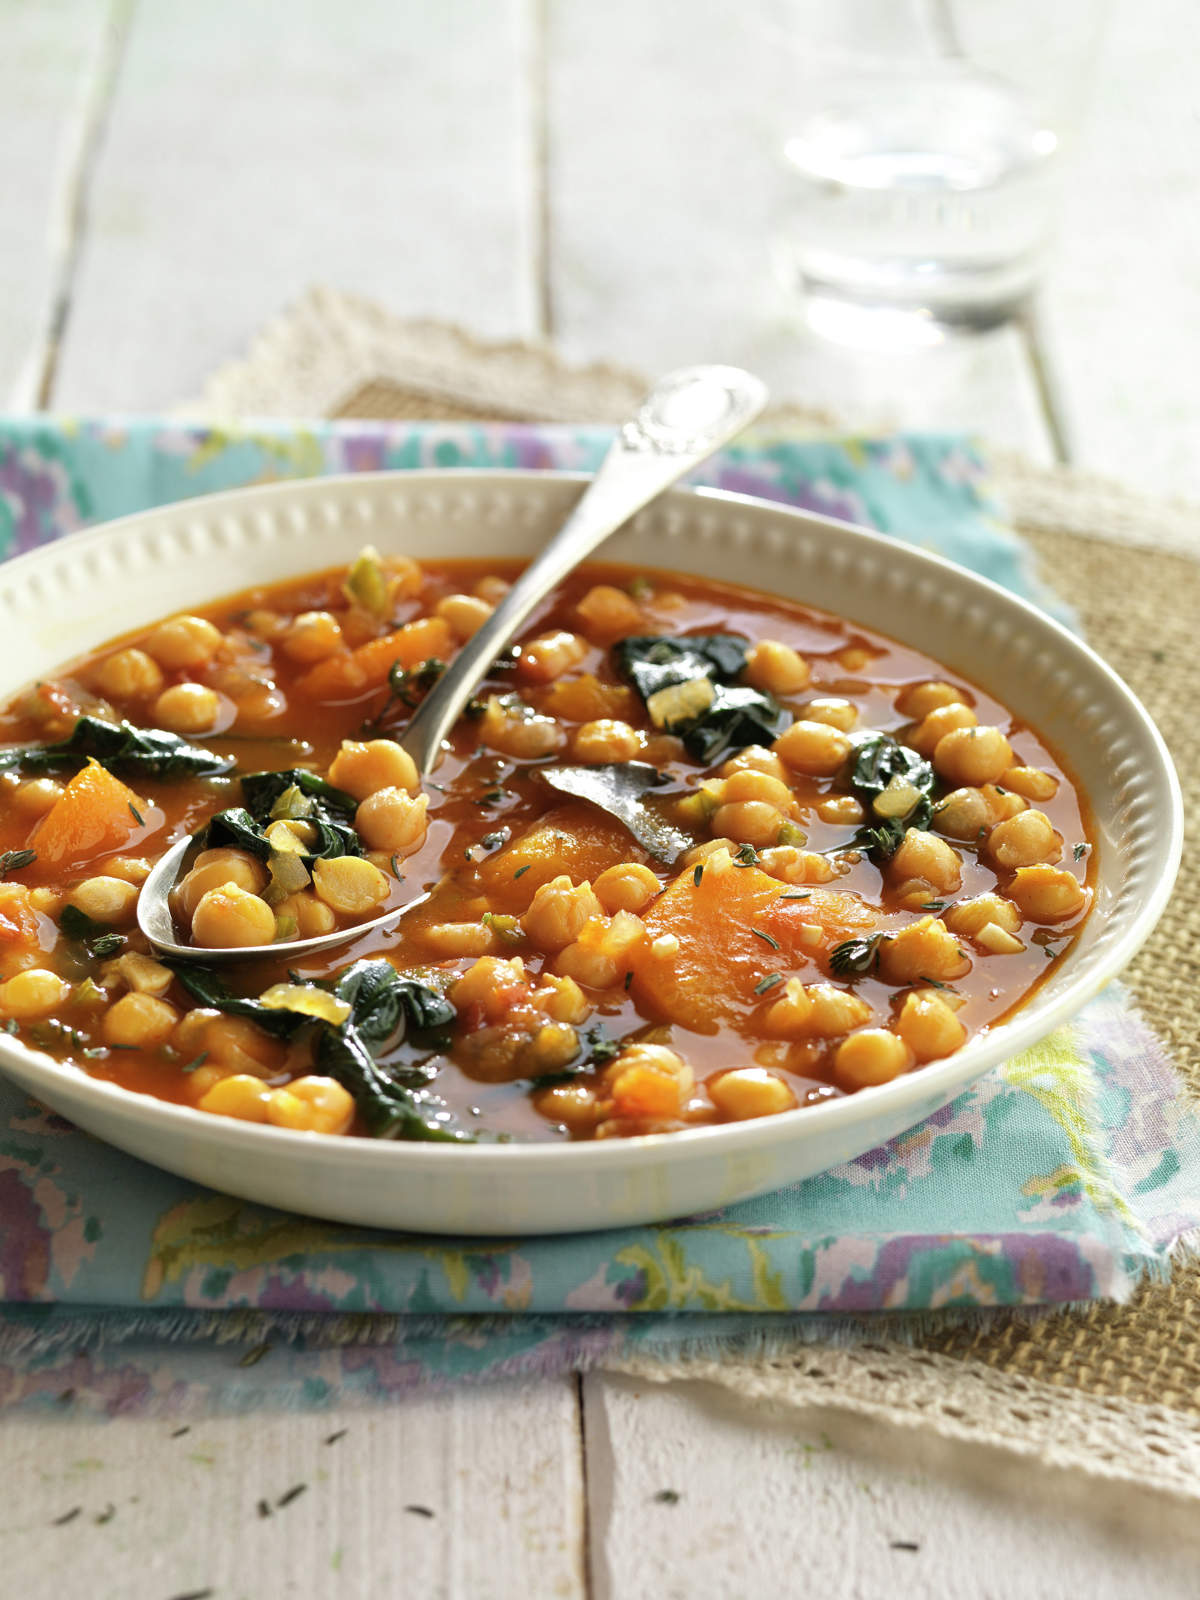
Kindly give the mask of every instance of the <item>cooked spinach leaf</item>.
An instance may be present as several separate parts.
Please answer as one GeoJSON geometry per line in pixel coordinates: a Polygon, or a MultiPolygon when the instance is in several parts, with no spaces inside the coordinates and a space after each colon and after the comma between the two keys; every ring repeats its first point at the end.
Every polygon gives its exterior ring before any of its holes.
{"type": "Polygon", "coordinates": [[[789,715],[771,695],[735,683],[746,663],[747,645],[743,638],[730,634],[701,634],[677,636],[632,636],[614,645],[614,658],[619,671],[632,683],[644,701],[666,689],[705,679],[715,686],[711,702],[695,715],[671,725],[670,731],[679,735],[692,758],[709,766],[727,751],[755,743],[770,744],[789,721],[789,715]]]}
{"type": "Polygon", "coordinates": [[[181,983],[201,1004],[250,1020],[278,1038],[289,1039],[305,1027],[314,1029],[316,1068],[337,1080],[353,1097],[367,1127],[375,1137],[458,1143],[472,1142],[472,1135],[451,1125],[443,1099],[413,1084],[413,1063],[394,1056],[404,1043],[426,1051],[435,1047],[430,1032],[447,1027],[456,1018],[455,1008],[441,993],[414,977],[402,975],[385,960],[362,960],[348,967],[334,983],[332,993],[350,1006],[350,1015],[338,1025],[298,1011],[268,1007],[258,999],[233,995],[215,972],[187,962],[172,966],[181,983]]]}
{"type": "Polygon", "coordinates": [[[916,752],[885,733],[871,733],[859,739],[851,756],[846,776],[850,788],[862,802],[874,820],[860,828],[851,840],[850,847],[869,853],[877,863],[883,864],[896,852],[908,828],[928,829],[933,815],[933,794],[936,784],[936,777],[931,764],[916,752]],[[918,795],[907,812],[896,816],[880,816],[873,804],[893,783],[909,785],[918,795]]]}
{"type": "Polygon", "coordinates": [[[0,750],[0,771],[19,768],[32,772],[61,770],[82,765],[91,756],[116,775],[172,780],[194,776],[214,776],[229,772],[235,762],[202,747],[190,745],[178,736],[163,730],[138,728],[128,722],[112,723],[90,715],[79,716],[71,733],[65,740],[47,745],[11,746],[0,750]]]}
{"type": "Polygon", "coordinates": [[[69,939],[83,945],[88,955],[97,958],[110,957],[122,949],[126,942],[124,936],[104,926],[73,905],[68,904],[63,909],[59,918],[59,930],[69,939]]]}
{"type": "Polygon", "coordinates": [[[243,850],[268,861],[273,849],[266,830],[279,820],[303,821],[315,830],[316,837],[299,856],[308,865],[319,858],[365,854],[352,822],[357,804],[355,798],[305,769],[286,769],[279,771],[243,775],[241,782],[244,805],[223,810],[212,817],[199,839],[203,848],[229,847],[243,850]]]}

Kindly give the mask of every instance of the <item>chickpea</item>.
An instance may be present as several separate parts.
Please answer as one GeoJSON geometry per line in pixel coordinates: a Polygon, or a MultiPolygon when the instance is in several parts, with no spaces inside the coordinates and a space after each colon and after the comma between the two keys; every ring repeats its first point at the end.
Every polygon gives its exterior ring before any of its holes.
{"type": "Polygon", "coordinates": [[[565,742],[565,734],[553,718],[536,714],[527,706],[514,707],[493,694],[488,699],[484,715],[479,724],[480,741],[489,748],[521,759],[535,759],[555,753],[565,742]]]}
{"type": "Polygon", "coordinates": [[[1015,934],[1021,925],[1021,913],[1012,902],[995,893],[986,893],[961,902],[947,909],[943,915],[945,925],[957,934],[973,937],[984,927],[991,923],[1015,934]]]}
{"type": "Polygon", "coordinates": [[[179,884],[173,896],[177,913],[190,922],[201,899],[209,890],[232,884],[256,895],[266,886],[269,876],[266,866],[250,853],[229,849],[203,851],[196,857],[194,865],[179,884]]]}
{"type": "Polygon", "coordinates": [[[610,585],[596,585],[585,594],[576,606],[576,614],[587,631],[603,640],[612,640],[635,632],[643,625],[644,617],[638,604],[625,592],[610,585]]]}
{"type": "Polygon", "coordinates": [[[360,801],[380,790],[398,787],[413,794],[418,791],[419,781],[415,761],[397,742],[386,739],[377,739],[364,742],[344,740],[328,771],[329,781],[348,792],[360,801]]]}
{"type": "MultiPolygon", "coordinates": [[[[248,1019],[205,1012],[205,1023],[193,1042],[197,1050],[202,1049],[226,1070],[259,1078],[269,1078],[281,1072],[286,1060],[287,1048],[281,1041],[272,1037],[248,1019]]],[[[176,1038],[182,1048],[187,1048],[179,1039],[180,1029],[176,1029],[176,1038]]]]}
{"type": "Polygon", "coordinates": [[[198,1101],[198,1108],[206,1112],[264,1124],[268,1119],[268,1111],[272,1098],[272,1091],[264,1086],[258,1078],[248,1075],[236,1074],[221,1079],[205,1092],[198,1101]]]}
{"type": "Polygon", "coordinates": [[[577,1026],[586,1020],[592,1008],[575,980],[546,973],[533,999],[553,1020],[577,1026]]]}
{"type": "Polygon", "coordinates": [[[919,1064],[950,1055],[964,1043],[967,1035],[966,1027],[936,991],[922,990],[907,993],[895,1022],[896,1032],[908,1047],[919,1064]]]}
{"type": "Polygon", "coordinates": [[[764,773],[778,780],[786,786],[787,770],[778,756],[763,746],[753,745],[744,748],[727,760],[721,768],[720,773],[723,778],[729,778],[739,771],[752,771],[764,773]]]}
{"type": "Polygon", "coordinates": [[[676,1116],[694,1087],[693,1070],[678,1054],[664,1046],[639,1042],[625,1047],[606,1071],[605,1082],[612,1096],[616,1115],[635,1118],[676,1116]]]}
{"type": "Polygon", "coordinates": [[[344,856],[330,859],[318,859],[313,866],[313,883],[316,895],[336,912],[346,915],[361,915],[380,905],[388,898],[390,887],[387,876],[371,863],[361,857],[344,856]]]}
{"type": "Polygon", "coordinates": [[[586,722],[577,729],[572,740],[572,753],[577,760],[590,763],[628,762],[636,757],[641,747],[641,736],[628,722],[606,718],[586,722]]]}
{"type": "Polygon", "coordinates": [[[1018,868],[1007,892],[1026,918],[1039,922],[1056,922],[1072,917],[1083,909],[1087,901],[1087,893],[1070,871],[1045,865],[1018,868]]]}
{"type": "Polygon", "coordinates": [[[490,606],[495,607],[511,589],[512,585],[506,580],[496,575],[486,575],[473,586],[473,595],[488,602],[490,606]]]}
{"type": "Polygon", "coordinates": [[[776,640],[763,640],[753,646],[747,656],[744,674],[746,681],[755,688],[776,696],[787,696],[798,692],[807,686],[811,677],[809,665],[794,649],[776,640]]]}
{"type": "Polygon", "coordinates": [[[435,614],[446,622],[455,638],[461,643],[473,636],[492,614],[494,606],[478,596],[457,593],[443,597],[435,606],[435,614]]]}
{"type": "Polygon", "coordinates": [[[558,1084],[541,1090],[533,1098],[534,1109],[548,1121],[565,1125],[570,1132],[582,1131],[595,1126],[601,1115],[599,1103],[594,1092],[586,1085],[558,1084]]]}
{"type": "Polygon", "coordinates": [[[808,990],[798,978],[786,979],[782,993],[767,1005],[761,1021],[761,1031],[770,1038],[792,1040],[806,1037],[812,1029],[814,1004],[808,990]]]}
{"type": "Polygon", "coordinates": [[[143,858],[121,856],[110,858],[107,864],[108,875],[139,886],[146,880],[151,870],[150,863],[143,858]]]}
{"type": "Polygon", "coordinates": [[[537,948],[550,952],[557,951],[576,940],[588,922],[602,914],[602,904],[587,881],[576,887],[568,875],[561,875],[538,887],[528,910],[520,920],[524,933],[537,948]]]}
{"type": "Polygon", "coordinates": [[[864,820],[865,815],[862,805],[853,795],[833,795],[819,801],[814,809],[818,818],[830,825],[845,826],[856,826],[864,820]]]}
{"type": "Polygon", "coordinates": [[[807,775],[833,777],[846,760],[851,750],[850,740],[841,731],[819,722],[801,720],[792,724],[772,745],[772,750],[779,755],[790,768],[807,775]]]}
{"type": "Polygon", "coordinates": [[[170,730],[182,734],[200,734],[214,731],[220,719],[222,701],[216,691],[204,685],[188,682],[183,682],[167,688],[155,700],[153,714],[157,723],[170,730]]]}
{"type": "Polygon", "coordinates": [[[275,906],[276,917],[294,917],[296,922],[296,937],[301,938],[318,937],[333,931],[337,924],[333,910],[308,890],[303,890],[289,896],[275,906]]]}
{"type": "Polygon", "coordinates": [[[40,817],[48,813],[63,793],[62,787],[51,778],[39,778],[23,782],[14,792],[11,800],[12,808],[25,817],[40,817]]]}
{"type": "Polygon", "coordinates": [[[163,685],[163,674],[157,662],[144,651],[133,647],[115,652],[101,663],[96,673],[96,684],[101,693],[115,699],[147,698],[158,693],[163,685]]]}
{"type": "Polygon", "coordinates": [[[778,841],[781,829],[786,819],[776,807],[764,801],[739,801],[720,805],[710,821],[715,836],[764,848],[775,845],[778,841]]]}
{"type": "Polygon", "coordinates": [[[191,919],[192,941],[199,946],[211,948],[232,947],[248,947],[271,944],[275,940],[276,927],[274,910],[266,901],[230,881],[206,891],[200,898],[191,919]]]}
{"type": "Polygon", "coordinates": [[[955,703],[939,707],[927,713],[906,738],[904,742],[928,758],[932,756],[939,742],[949,733],[958,729],[976,726],[978,720],[974,712],[964,704],[955,703]]]}
{"type": "Polygon", "coordinates": [[[425,794],[414,796],[401,787],[388,787],[377,791],[360,802],[355,813],[355,828],[365,844],[371,849],[406,855],[420,848],[426,838],[428,798],[425,794]]]}
{"type": "Polygon", "coordinates": [[[839,1044],[834,1057],[833,1070],[838,1086],[851,1091],[883,1084],[910,1070],[915,1061],[913,1051],[904,1040],[885,1028],[873,1028],[853,1033],[839,1044]]]}
{"type": "Polygon", "coordinates": [[[943,681],[927,681],[905,686],[896,697],[896,711],[914,721],[919,721],[933,711],[945,706],[966,703],[966,697],[962,691],[943,681]]]}
{"type": "Polygon", "coordinates": [[[274,1125],[299,1131],[337,1135],[346,1134],[353,1120],[355,1108],[352,1096],[336,1081],[327,1077],[307,1076],[296,1079],[284,1088],[277,1088],[271,1093],[266,1106],[267,1121],[274,1125]]]}
{"type": "Polygon", "coordinates": [[[479,922],[448,922],[431,925],[422,930],[420,937],[426,950],[436,959],[487,955],[497,947],[497,941],[491,930],[479,922]]]}
{"type": "Polygon", "coordinates": [[[785,813],[793,813],[796,809],[793,794],[787,783],[777,776],[758,770],[750,769],[733,772],[720,786],[720,799],[727,803],[747,801],[767,802],[785,813]]]}
{"type": "Polygon", "coordinates": [[[1044,770],[1027,766],[1015,765],[1008,768],[998,780],[1002,787],[1030,801],[1045,801],[1053,798],[1059,787],[1059,780],[1044,770]]]}
{"type": "Polygon", "coordinates": [[[57,974],[47,969],[34,967],[18,972],[0,985],[0,1015],[20,1021],[45,1017],[64,1003],[70,994],[71,986],[57,974]]]}
{"type": "Polygon", "coordinates": [[[961,727],[946,734],[936,745],[933,754],[933,764],[939,776],[953,784],[976,785],[995,782],[1012,763],[1012,748],[1006,736],[996,727],[961,727]]]}
{"type": "Polygon", "coordinates": [[[825,697],[809,701],[803,709],[804,718],[810,721],[822,723],[846,733],[854,727],[858,719],[858,708],[851,702],[844,699],[825,697]]]}
{"type": "Polygon", "coordinates": [[[637,915],[619,910],[609,921],[601,917],[595,918],[586,925],[577,939],[560,951],[556,959],[556,971],[587,987],[606,988],[616,983],[628,969],[629,958],[646,937],[645,927],[637,915]]]}
{"type": "Polygon", "coordinates": [[[611,915],[620,910],[636,913],[641,913],[660,892],[662,887],[655,873],[647,866],[631,861],[608,868],[597,877],[594,884],[595,893],[604,912],[611,915]]]}
{"type": "Polygon", "coordinates": [[[888,865],[887,874],[895,882],[916,879],[922,880],[939,894],[949,894],[957,891],[961,885],[961,861],[956,851],[943,839],[932,833],[911,827],[905,833],[904,838],[888,865]]]}
{"type": "Polygon", "coordinates": [[[453,1003],[460,1011],[472,1006],[486,1006],[497,991],[525,982],[524,962],[521,958],[503,959],[485,955],[474,962],[470,968],[452,984],[448,992],[453,1003]]]}
{"type": "Polygon", "coordinates": [[[199,667],[211,660],[223,643],[223,635],[210,621],[193,615],[181,615],[162,622],[153,629],[144,642],[146,650],[159,665],[169,670],[187,670],[199,667]]]}
{"type": "Polygon", "coordinates": [[[1062,838],[1054,829],[1050,819],[1040,810],[1029,809],[995,825],[989,832],[987,842],[989,852],[1000,866],[1009,869],[1051,863],[1060,859],[1062,852],[1062,838]]]}
{"type": "Polygon", "coordinates": [[[950,982],[968,972],[971,966],[970,958],[960,948],[955,937],[947,930],[946,925],[931,914],[914,922],[883,942],[879,948],[879,973],[885,982],[901,986],[925,977],[940,982],[950,982]]]}
{"type": "Polygon", "coordinates": [[[988,808],[990,824],[1006,820],[1029,808],[1028,801],[1019,795],[994,784],[986,784],[981,787],[980,792],[988,808]]]}
{"type": "Polygon", "coordinates": [[[166,1043],[178,1021],[178,1011],[167,1002],[148,993],[130,991],[119,998],[109,1009],[103,1019],[101,1030],[105,1042],[112,1046],[154,1049],[166,1043]]]}
{"type": "Polygon", "coordinates": [[[964,787],[953,790],[934,807],[932,827],[946,837],[964,841],[975,841],[992,821],[986,798],[978,788],[964,787]]]}
{"type": "Polygon", "coordinates": [[[87,879],[72,887],[68,894],[68,902],[96,922],[112,926],[125,925],[134,918],[139,894],[137,886],[119,878],[108,876],[99,876],[87,879]]]}
{"type": "Polygon", "coordinates": [[[519,666],[521,675],[528,681],[536,683],[547,683],[580,664],[587,653],[588,647],[584,638],[565,630],[556,630],[537,637],[525,645],[521,652],[519,666]]]}
{"type": "Polygon", "coordinates": [[[707,1083],[709,1097],[722,1115],[730,1120],[739,1121],[774,1115],[795,1108],[797,1103],[794,1093],[784,1080],[760,1066],[735,1069],[721,1074],[707,1083]]]}
{"type": "Polygon", "coordinates": [[[43,886],[32,888],[29,894],[29,903],[36,912],[56,918],[66,902],[66,896],[59,891],[43,886]]]}
{"type": "Polygon", "coordinates": [[[872,1014],[870,1005],[860,997],[827,983],[805,985],[812,1007],[810,1014],[808,1032],[812,1036],[830,1038],[844,1034],[866,1022],[872,1014]]]}
{"type": "Polygon", "coordinates": [[[324,659],[340,650],[344,643],[341,627],[334,615],[327,611],[309,611],[298,614],[287,626],[281,642],[283,653],[290,659],[303,664],[312,664],[324,659]]]}
{"type": "Polygon", "coordinates": [[[793,846],[776,846],[760,853],[759,865],[768,875],[782,882],[797,886],[830,882],[836,874],[836,868],[828,858],[818,853],[793,846]]]}

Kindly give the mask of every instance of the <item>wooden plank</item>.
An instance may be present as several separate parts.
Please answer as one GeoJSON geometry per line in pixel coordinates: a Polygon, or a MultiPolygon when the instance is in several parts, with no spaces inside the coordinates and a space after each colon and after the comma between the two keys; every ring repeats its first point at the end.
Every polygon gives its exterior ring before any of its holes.
{"type": "Polygon", "coordinates": [[[4,45],[0,53],[0,117],[5,165],[5,194],[0,219],[0,391],[8,409],[25,409],[35,402],[54,321],[58,282],[71,245],[70,201],[91,118],[90,92],[95,65],[102,55],[103,35],[109,9],[107,0],[66,0],[49,7],[36,0],[18,0],[4,7],[4,45]]]}
{"type": "Polygon", "coordinates": [[[966,428],[1048,460],[1047,437],[1020,335],[1012,328],[984,338],[951,340],[908,352],[897,349],[850,350],[802,331],[796,307],[772,281],[771,243],[788,201],[781,151],[784,127],[798,112],[787,52],[768,23],[772,7],[645,6],[640,0],[615,0],[604,6],[560,5],[550,12],[548,234],[554,334],[572,359],[604,358],[647,371],[708,359],[737,361],[761,372],[779,398],[791,397],[852,419],[855,427],[897,426],[966,428]]]}
{"type": "Polygon", "coordinates": [[[0,1528],[5,1593],[37,1600],[153,1600],[200,1591],[219,1596],[377,1597],[407,1595],[477,1600],[514,1595],[576,1597],[584,1595],[582,1494],[573,1379],[406,1396],[384,1409],[287,1414],[266,1410],[194,1423],[179,1435],[180,1421],[125,1418],[69,1421],[11,1416],[5,1419],[6,1492],[0,1528]]]}
{"type": "Polygon", "coordinates": [[[363,0],[334,12],[321,0],[277,0],[249,7],[240,0],[212,0],[199,11],[185,6],[143,6],[137,13],[89,199],[87,230],[53,402],[68,409],[154,410],[194,393],[210,370],[239,352],[259,325],[316,280],[384,299],[396,313],[462,320],[482,335],[515,336],[535,331],[537,294],[530,270],[534,204],[529,160],[529,41],[519,1],[449,0],[436,7],[397,7],[388,0],[363,0]]]}
{"type": "Polygon", "coordinates": [[[1197,447],[1196,355],[1200,345],[1200,203],[1200,128],[1195,109],[1195,62],[1200,51],[1200,14],[1191,0],[1161,0],[1150,17],[1138,0],[1112,0],[1092,107],[1068,181],[1061,240],[1049,274],[1044,311],[1048,347],[1067,411],[1076,459],[1083,466],[1158,493],[1200,497],[1200,453],[1197,447]]]}
{"type": "Polygon", "coordinates": [[[1193,1507],[1126,1486],[1108,1487],[1081,1474],[1045,1471],[981,1445],[958,1446],[917,1429],[893,1429],[832,1411],[773,1414],[712,1386],[682,1382],[664,1388],[598,1376],[585,1380],[593,1592],[599,1600],[705,1600],[738,1595],[823,1595],[868,1600],[889,1594],[920,1595],[923,1600],[1056,1600],[1071,1593],[1106,1600],[1151,1593],[1161,1600],[1194,1597],[1200,1538],[1193,1507]]]}

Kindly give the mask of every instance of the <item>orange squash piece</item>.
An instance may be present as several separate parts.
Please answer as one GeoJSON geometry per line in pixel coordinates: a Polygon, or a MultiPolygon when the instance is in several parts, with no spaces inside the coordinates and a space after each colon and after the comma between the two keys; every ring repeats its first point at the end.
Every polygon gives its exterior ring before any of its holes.
{"type": "Polygon", "coordinates": [[[538,887],[565,872],[575,881],[593,880],[604,870],[623,861],[647,859],[624,828],[585,803],[570,803],[552,808],[505,849],[489,857],[479,866],[479,875],[491,904],[506,914],[526,911],[538,887]]]}
{"type": "Polygon", "coordinates": [[[558,679],[543,692],[538,705],[544,713],[569,722],[583,723],[595,720],[610,719],[637,721],[639,704],[632,690],[623,685],[602,683],[594,674],[586,673],[575,677],[558,679]]]}
{"type": "Polygon", "coordinates": [[[874,924],[872,912],[854,894],[813,887],[804,899],[784,898],[797,892],[753,866],[734,866],[716,873],[709,866],[697,884],[691,867],[670,883],[645,916],[648,937],[631,958],[634,994],[649,1014],[705,1034],[716,1033],[721,1025],[742,1025],[761,1000],[754,989],[767,974],[802,975],[806,966],[814,982],[825,975],[823,958],[833,946],[874,924]],[[654,941],[662,935],[675,935],[679,946],[655,954],[654,941]]]}
{"type": "Polygon", "coordinates": [[[133,791],[93,760],[74,776],[36,830],[30,842],[41,866],[83,862],[95,856],[119,850],[140,829],[132,809],[143,805],[133,791]]]}
{"type": "Polygon", "coordinates": [[[454,639],[447,624],[441,617],[431,616],[417,619],[388,634],[369,641],[352,651],[326,657],[298,680],[297,689],[304,695],[320,701],[335,702],[354,697],[370,689],[383,687],[394,664],[409,669],[433,657],[447,659],[454,651],[454,639]]]}

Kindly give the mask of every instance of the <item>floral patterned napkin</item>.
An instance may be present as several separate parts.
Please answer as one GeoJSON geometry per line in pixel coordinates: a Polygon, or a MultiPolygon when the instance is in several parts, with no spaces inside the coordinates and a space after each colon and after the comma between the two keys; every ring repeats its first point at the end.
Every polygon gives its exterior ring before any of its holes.
{"type": "MultiPolygon", "coordinates": [[[[1162,1047],[1115,985],[1068,1027],[992,1073],[917,1129],[826,1174],[723,1212],[654,1226],[563,1238],[451,1240],[372,1232],[289,1216],[203,1190],[104,1146],[0,1083],[0,1404],[44,1404],[65,1390],[105,1408],[178,1407],[187,1393],[229,1406],[383,1393],[415,1382],[581,1366],[623,1347],[676,1353],[842,1329],[870,1315],[1044,1305],[1126,1296],[1143,1273],[1165,1273],[1171,1246],[1200,1224],[1200,1124],[1185,1104],[1162,1047]],[[277,1341],[271,1367],[243,1367],[217,1348],[161,1342],[203,1336],[277,1341]]],[[[282,424],[235,432],[154,422],[0,421],[0,555],[8,556],[102,519],[206,492],[289,476],[420,466],[593,468],[610,438],[606,429],[460,424],[282,424]]],[[[980,454],[959,436],[796,442],[761,433],[709,463],[700,480],[870,524],[896,537],[935,549],[1044,604],[1022,546],[989,499],[980,454]]]]}

